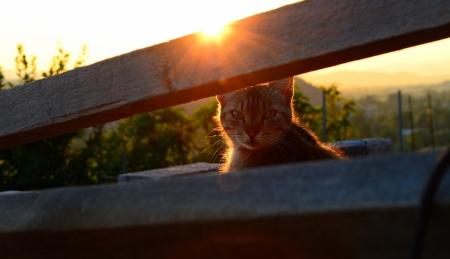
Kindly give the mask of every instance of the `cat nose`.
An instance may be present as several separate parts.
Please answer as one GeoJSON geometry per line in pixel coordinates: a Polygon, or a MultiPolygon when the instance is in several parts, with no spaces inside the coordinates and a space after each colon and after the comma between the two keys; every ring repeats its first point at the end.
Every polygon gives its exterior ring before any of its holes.
{"type": "Polygon", "coordinates": [[[246,132],[249,137],[253,140],[254,138],[259,132],[254,131],[252,132],[246,132]]]}

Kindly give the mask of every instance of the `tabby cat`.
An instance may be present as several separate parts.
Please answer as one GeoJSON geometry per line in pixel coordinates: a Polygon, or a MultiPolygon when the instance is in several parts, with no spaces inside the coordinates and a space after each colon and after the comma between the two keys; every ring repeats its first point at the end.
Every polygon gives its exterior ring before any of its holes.
{"type": "Polygon", "coordinates": [[[220,171],[225,172],[244,168],[277,164],[299,162],[343,157],[342,152],[338,149],[325,145],[309,130],[302,126],[293,109],[293,76],[280,80],[271,82],[266,84],[253,86],[245,89],[216,96],[219,103],[216,116],[214,117],[222,136],[226,143],[227,148],[223,154],[223,162],[220,171]]]}

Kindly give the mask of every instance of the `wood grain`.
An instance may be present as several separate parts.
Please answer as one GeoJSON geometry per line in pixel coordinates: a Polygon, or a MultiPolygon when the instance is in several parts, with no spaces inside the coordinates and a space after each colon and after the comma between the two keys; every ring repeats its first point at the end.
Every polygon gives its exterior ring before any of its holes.
{"type": "Polygon", "coordinates": [[[383,1],[361,0],[316,0],[297,3],[231,23],[221,40],[206,39],[201,33],[192,34],[161,44],[138,50],[55,76],[6,91],[0,93],[0,149],[46,138],[154,110],[159,109],[242,88],[251,85],[311,71],[424,43],[450,37],[450,0],[391,0],[383,1]]]}

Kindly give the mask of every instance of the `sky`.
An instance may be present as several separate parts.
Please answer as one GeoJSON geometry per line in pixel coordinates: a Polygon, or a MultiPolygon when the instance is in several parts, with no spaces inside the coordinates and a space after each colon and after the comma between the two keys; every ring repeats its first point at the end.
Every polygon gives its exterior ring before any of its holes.
{"type": "Polygon", "coordinates": [[[340,70],[365,71],[372,71],[390,73],[408,72],[431,76],[448,74],[450,79],[450,38],[446,39],[408,48],[361,60],[351,62],[341,65],[321,70],[316,72],[325,73],[340,70]]]}
{"type": "Polygon", "coordinates": [[[29,0],[15,1],[9,0],[2,4],[2,20],[8,26],[0,26],[0,66],[13,69],[17,43],[23,43],[26,53],[38,56],[37,63],[38,67],[49,67],[51,56],[56,53],[58,40],[62,43],[63,47],[75,55],[81,51],[82,44],[86,43],[89,48],[89,62],[93,63],[107,58],[159,43],[202,30],[212,24],[225,23],[288,4],[297,1],[279,0],[259,0],[255,1],[235,0],[220,1],[212,0],[182,0],[113,1],[85,0],[70,1],[52,0],[29,0]]]}
{"type": "MultiPolygon", "coordinates": [[[[82,44],[88,44],[88,63],[93,63],[104,59],[163,42],[205,29],[211,25],[229,22],[295,2],[287,0],[205,0],[163,0],[133,1],[80,0],[74,1],[48,0],[30,0],[14,1],[10,0],[2,2],[2,26],[0,26],[0,65],[4,70],[13,70],[17,43],[24,44],[25,54],[37,56],[38,70],[49,68],[51,58],[56,52],[59,40],[65,50],[70,52],[75,56],[81,53],[82,44]]],[[[392,73],[405,71],[427,75],[437,75],[450,74],[450,39],[441,41],[391,53],[314,72],[319,74],[337,70],[374,71],[392,73]]]]}

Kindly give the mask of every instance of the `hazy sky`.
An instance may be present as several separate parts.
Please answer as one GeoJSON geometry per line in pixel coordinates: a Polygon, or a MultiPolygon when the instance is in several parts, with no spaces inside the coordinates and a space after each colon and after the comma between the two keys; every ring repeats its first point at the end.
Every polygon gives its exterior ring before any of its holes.
{"type": "Polygon", "coordinates": [[[396,73],[405,71],[419,74],[432,76],[435,75],[448,75],[450,80],[450,38],[421,45],[369,58],[363,60],[355,61],[318,71],[316,73],[328,72],[338,70],[370,71],[374,71],[392,73],[396,73]]]}
{"type": "MultiPolygon", "coordinates": [[[[27,54],[37,56],[38,69],[45,69],[49,66],[52,55],[56,54],[57,42],[60,41],[65,49],[75,55],[79,54],[83,43],[89,44],[89,63],[95,62],[140,48],[149,46],[201,30],[207,25],[226,22],[242,18],[297,1],[282,0],[205,0],[162,0],[138,1],[130,0],[126,1],[86,0],[69,1],[53,0],[23,0],[21,1],[3,1],[2,6],[2,17],[3,23],[0,29],[0,65],[4,69],[14,69],[14,61],[17,43],[23,43],[27,54]]],[[[325,71],[340,69],[360,70],[369,70],[389,72],[409,71],[429,75],[450,73],[450,39],[384,55],[362,61],[354,62],[329,69],[325,71]]]]}

